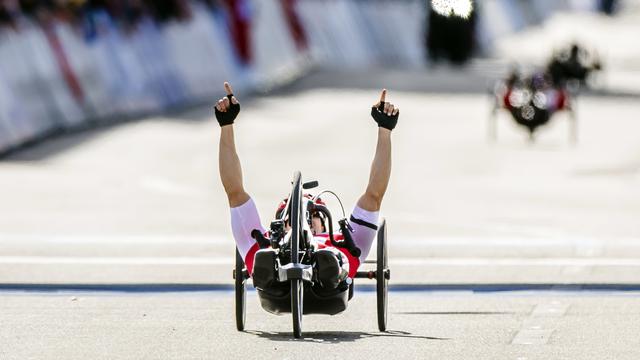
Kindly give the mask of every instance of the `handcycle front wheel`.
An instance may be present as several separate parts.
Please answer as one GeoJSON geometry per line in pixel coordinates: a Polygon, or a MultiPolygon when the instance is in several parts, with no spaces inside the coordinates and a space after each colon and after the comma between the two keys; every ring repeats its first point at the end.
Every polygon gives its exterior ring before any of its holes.
{"type": "Polygon", "coordinates": [[[300,338],[302,335],[302,327],[303,305],[303,301],[304,285],[302,280],[291,280],[291,310],[293,318],[293,333],[295,338],[300,338]]]}
{"type": "Polygon", "coordinates": [[[236,326],[238,331],[244,331],[246,318],[246,280],[244,274],[244,262],[237,248],[236,247],[235,267],[234,271],[235,289],[235,310],[236,326]]]}
{"type": "MultiPolygon", "coordinates": [[[[291,258],[291,263],[295,265],[300,262],[299,253],[299,249],[302,232],[302,214],[301,201],[302,193],[301,174],[298,170],[294,175],[293,187],[290,198],[291,204],[290,218],[292,227],[290,240],[291,258]]],[[[291,279],[291,308],[293,328],[293,334],[295,338],[300,338],[302,334],[303,296],[304,286],[302,279],[291,279]]]]}
{"type": "Polygon", "coordinates": [[[386,331],[387,325],[388,284],[390,273],[388,267],[388,261],[386,241],[387,237],[386,220],[382,219],[377,235],[377,249],[376,272],[377,313],[378,327],[381,332],[386,331]]]}

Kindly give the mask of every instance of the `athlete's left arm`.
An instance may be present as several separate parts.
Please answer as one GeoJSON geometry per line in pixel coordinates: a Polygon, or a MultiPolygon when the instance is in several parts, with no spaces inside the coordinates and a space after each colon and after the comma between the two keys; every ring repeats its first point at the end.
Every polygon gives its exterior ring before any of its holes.
{"type": "Polygon", "coordinates": [[[387,90],[383,88],[379,101],[371,108],[371,114],[378,125],[378,138],[374,158],[371,167],[368,185],[364,193],[358,200],[357,205],[361,208],[368,211],[374,212],[379,210],[390,179],[392,158],[391,153],[391,133],[397,123],[399,115],[399,108],[393,104],[386,101],[386,96],[387,90]]]}

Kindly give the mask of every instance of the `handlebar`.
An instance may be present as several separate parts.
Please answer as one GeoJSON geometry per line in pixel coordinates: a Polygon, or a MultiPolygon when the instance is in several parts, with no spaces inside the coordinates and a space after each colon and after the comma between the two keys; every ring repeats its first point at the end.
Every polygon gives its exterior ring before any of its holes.
{"type": "MultiPolygon", "coordinates": [[[[351,255],[358,257],[361,255],[361,251],[356,245],[351,235],[352,229],[346,218],[339,220],[340,230],[343,236],[344,240],[340,241],[335,241],[333,226],[333,220],[330,210],[324,205],[315,203],[313,200],[307,200],[306,214],[316,211],[324,214],[328,221],[328,232],[330,241],[333,247],[347,249],[351,255]]],[[[269,246],[276,248],[280,246],[280,241],[285,237],[285,227],[288,220],[285,220],[292,206],[291,200],[292,198],[291,193],[286,202],[285,206],[279,219],[272,221],[270,228],[269,238],[266,238],[260,231],[256,229],[252,231],[251,235],[262,249],[269,246]]],[[[295,172],[293,182],[294,188],[299,185],[304,189],[310,189],[318,186],[318,181],[310,181],[305,183],[301,183],[301,176],[300,172],[295,172]]],[[[328,192],[336,196],[342,208],[342,203],[335,193],[325,190],[315,197],[323,193],[328,192]]],[[[299,235],[303,237],[303,241],[308,244],[309,239],[305,236],[306,232],[299,235]]]]}

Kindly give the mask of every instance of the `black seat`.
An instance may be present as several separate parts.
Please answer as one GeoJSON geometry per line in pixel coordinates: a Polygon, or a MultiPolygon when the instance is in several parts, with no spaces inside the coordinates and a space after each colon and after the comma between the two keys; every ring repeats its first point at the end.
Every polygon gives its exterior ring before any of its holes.
{"type": "MultiPolygon", "coordinates": [[[[303,314],[317,314],[334,315],[342,312],[346,310],[349,297],[349,286],[344,282],[339,285],[337,289],[325,293],[322,289],[308,283],[304,283],[303,308],[303,314]]],[[[275,284],[268,289],[263,290],[257,289],[258,296],[263,309],[271,313],[276,314],[291,313],[290,282],[283,282],[275,284]]]]}

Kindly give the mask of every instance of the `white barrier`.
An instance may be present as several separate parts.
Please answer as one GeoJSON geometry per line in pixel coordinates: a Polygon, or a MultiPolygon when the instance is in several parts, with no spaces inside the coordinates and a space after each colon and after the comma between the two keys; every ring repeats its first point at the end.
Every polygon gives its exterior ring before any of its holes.
{"type": "Polygon", "coordinates": [[[426,2],[421,0],[367,1],[338,0],[302,0],[298,2],[297,10],[305,25],[310,42],[310,50],[313,57],[318,63],[328,66],[352,68],[381,64],[418,65],[425,63],[424,39],[426,12],[426,2]]]}
{"type": "MultiPolygon", "coordinates": [[[[281,0],[243,0],[242,8],[250,14],[251,30],[252,63],[242,65],[237,61],[228,27],[228,14],[221,8],[211,9],[198,2],[191,3],[192,17],[189,22],[175,22],[159,25],[148,19],[143,19],[131,34],[118,29],[106,12],[95,11],[90,14],[95,31],[85,34],[65,23],[57,23],[47,31],[33,24],[22,25],[19,32],[0,31],[0,153],[55,130],[73,128],[98,119],[103,120],[162,110],[169,107],[219,96],[221,81],[230,80],[238,91],[267,89],[290,80],[314,64],[330,67],[357,68],[385,64],[420,66],[425,63],[425,36],[427,16],[427,0],[297,0],[295,8],[308,40],[308,50],[297,48],[289,28],[281,0]]],[[[547,17],[555,10],[583,9],[593,5],[594,0],[478,0],[478,37],[481,47],[488,48],[497,36],[524,28],[547,17]]]]}
{"type": "Polygon", "coordinates": [[[478,26],[478,39],[481,46],[486,52],[490,52],[493,41],[502,35],[518,31],[530,26],[537,25],[554,14],[559,11],[592,11],[596,10],[597,0],[486,0],[477,1],[479,25],[478,26]]]}

